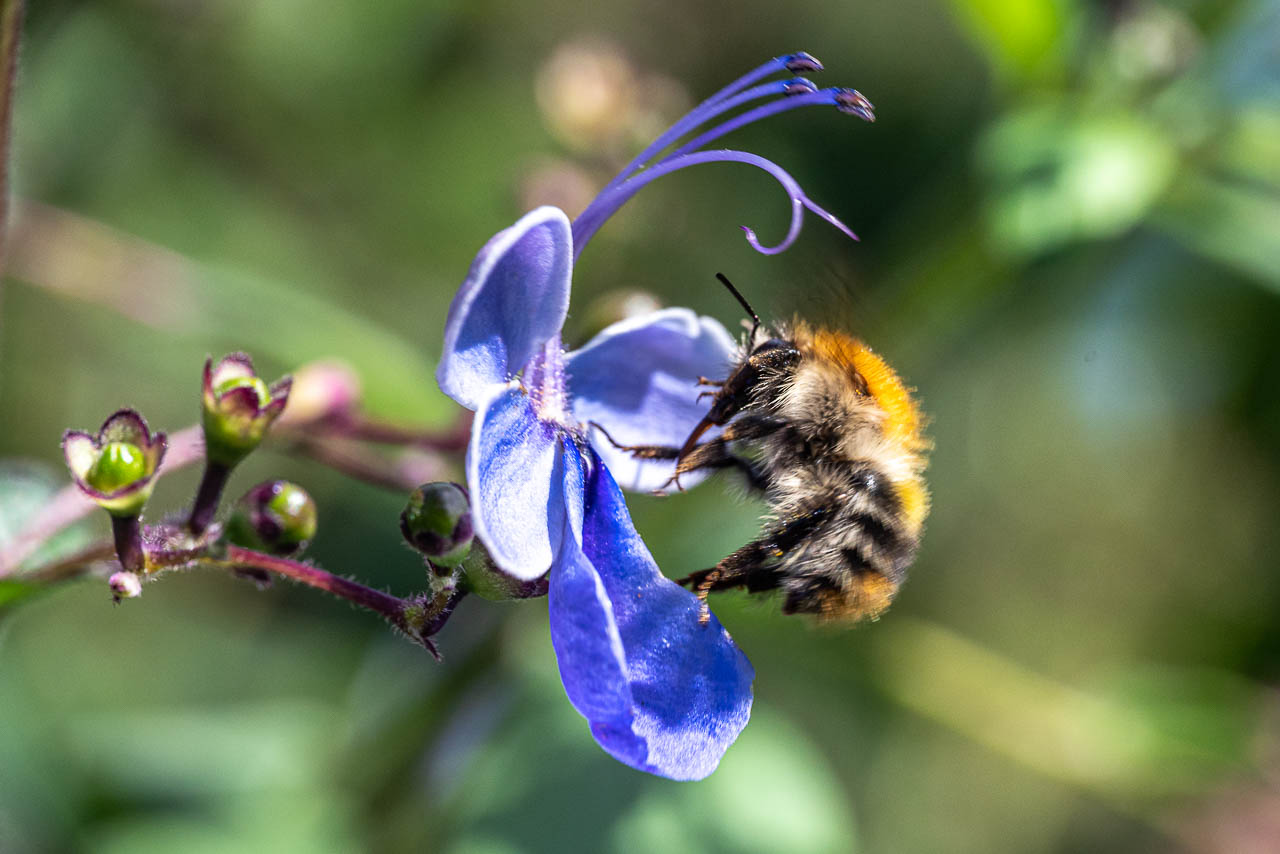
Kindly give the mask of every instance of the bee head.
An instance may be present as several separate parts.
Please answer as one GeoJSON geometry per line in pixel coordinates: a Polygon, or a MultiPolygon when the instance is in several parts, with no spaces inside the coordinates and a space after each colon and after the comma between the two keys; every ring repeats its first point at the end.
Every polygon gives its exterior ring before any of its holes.
{"type": "MultiPolygon", "coordinates": [[[[772,337],[756,345],[752,344],[750,354],[755,355],[778,349],[793,349],[795,345],[791,342],[780,338],[772,337]]],[[[759,327],[753,327],[749,343],[753,342],[759,327]]]]}

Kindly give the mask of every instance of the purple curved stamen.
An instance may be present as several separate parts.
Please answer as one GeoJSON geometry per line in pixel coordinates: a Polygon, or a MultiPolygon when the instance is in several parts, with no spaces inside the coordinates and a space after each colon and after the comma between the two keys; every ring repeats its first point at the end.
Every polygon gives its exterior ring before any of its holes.
{"type": "Polygon", "coordinates": [[[822,64],[814,57],[806,52],[799,52],[773,58],[734,81],[701,102],[695,110],[714,104],[739,92],[761,79],[782,70],[795,74],[815,73],[823,70],[822,64]]]}
{"type": "Polygon", "coordinates": [[[833,215],[809,200],[792,176],[772,161],[748,152],[729,150],[690,153],[674,159],[669,158],[628,180],[619,187],[604,192],[572,223],[572,238],[575,261],[591,238],[604,222],[643,187],[661,177],[687,167],[712,162],[736,162],[754,166],[773,176],[787,193],[792,205],[791,221],[786,235],[781,242],[772,247],[761,244],[753,230],[744,226],[746,238],[752,247],[763,254],[776,254],[786,250],[794,243],[801,229],[804,209],[808,209],[856,240],[857,236],[833,215]]]}
{"type": "Polygon", "coordinates": [[[793,79],[785,81],[774,81],[741,91],[731,92],[718,100],[714,98],[705,101],[674,124],[627,164],[602,190],[602,195],[622,184],[643,167],[651,158],[684,135],[714,118],[751,101],[770,96],[779,95],[802,97],[789,94],[798,85],[813,85],[809,81],[793,79]]]}
{"type": "Polygon", "coordinates": [[[701,134],[673,151],[664,161],[701,149],[708,143],[737,129],[775,114],[800,107],[818,105],[835,106],[843,112],[862,116],[862,113],[852,113],[854,107],[843,106],[849,99],[848,92],[857,91],[838,88],[829,88],[808,94],[800,94],[777,100],[745,112],[701,134]]]}

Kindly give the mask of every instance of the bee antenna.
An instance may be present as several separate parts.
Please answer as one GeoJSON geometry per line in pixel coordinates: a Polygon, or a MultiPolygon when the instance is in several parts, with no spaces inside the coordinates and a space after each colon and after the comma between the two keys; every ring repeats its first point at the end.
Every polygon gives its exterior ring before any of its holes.
{"type": "Polygon", "coordinates": [[[751,330],[749,341],[754,345],[754,341],[758,330],[761,325],[761,320],[754,310],[745,298],[723,273],[717,272],[716,277],[730,292],[740,304],[753,321],[753,326],[751,330]]]}

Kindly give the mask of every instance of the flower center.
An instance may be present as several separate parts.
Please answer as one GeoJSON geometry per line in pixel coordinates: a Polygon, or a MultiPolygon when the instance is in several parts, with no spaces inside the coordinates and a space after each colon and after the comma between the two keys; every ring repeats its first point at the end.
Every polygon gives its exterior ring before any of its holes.
{"type": "Polygon", "coordinates": [[[540,420],[554,424],[571,433],[577,433],[579,428],[570,415],[570,402],[565,382],[563,345],[560,336],[556,335],[547,341],[540,352],[534,355],[525,368],[523,376],[523,384],[532,402],[534,409],[540,420]]]}

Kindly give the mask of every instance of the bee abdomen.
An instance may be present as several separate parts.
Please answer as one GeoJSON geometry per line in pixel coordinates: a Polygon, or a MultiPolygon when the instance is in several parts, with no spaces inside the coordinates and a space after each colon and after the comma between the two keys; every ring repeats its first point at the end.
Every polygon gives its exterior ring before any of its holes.
{"type": "Polygon", "coordinates": [[[787,594],[783,609],[787,613],[807,613],[830,619],[858,619],[874,617],[887,608],[899,588],[916,550],[917,540],[905,524],[897,498],[885,479],[866,466],[855,466],[844,472],[844,489],[827,497],[836,507],[819,530],[814,532],[806,545],[785,559],[782,586],[787,594]]]}

